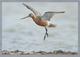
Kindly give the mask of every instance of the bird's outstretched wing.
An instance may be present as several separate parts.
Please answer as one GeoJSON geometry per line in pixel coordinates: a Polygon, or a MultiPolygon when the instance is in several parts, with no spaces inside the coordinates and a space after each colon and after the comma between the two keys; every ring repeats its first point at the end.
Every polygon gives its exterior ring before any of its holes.
{"type": "Polygon", "coordinates": [[[54,15],[58,13],[64,13],[64,11],[59,12],[55,12],[50,11],[46,12],[45,12],[41,18],[44,19],[49,20],[49,22],[52,17],[54,15]]]}
{"type": "Polygon", "coordinates": [[[26,5],[28,4],[23,3],[24,6],[30,10],[37,16],[41,15],[40,14],[39,12],[34,9],[30,6],[26,5]]]}

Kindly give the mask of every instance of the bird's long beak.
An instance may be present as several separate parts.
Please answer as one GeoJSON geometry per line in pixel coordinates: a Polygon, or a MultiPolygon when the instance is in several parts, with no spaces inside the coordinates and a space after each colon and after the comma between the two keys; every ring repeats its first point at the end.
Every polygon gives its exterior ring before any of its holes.
{"type": "Polygon", "coordinates": [[[65,11],[60,11],[62,12],[53,12],[56,13],[65,13],[65,11]]]}
{"type": "Polygon", "coordinates": [[[29,17],[30,16],[27,16],[20,19],[25,19],[29,17]]]}

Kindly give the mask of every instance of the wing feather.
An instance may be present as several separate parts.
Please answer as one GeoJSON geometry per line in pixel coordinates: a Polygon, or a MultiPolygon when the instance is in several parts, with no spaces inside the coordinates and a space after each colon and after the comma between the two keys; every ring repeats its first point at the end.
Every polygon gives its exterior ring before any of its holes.
{"type": "Polygon", "coordinates": [[[54,15],[57,13],[64,13],[64,11],[59,12],[55,12],[50,11],[46,12],[45,12],[42,17],[42,19],[45,19],[50,21],[50,20],[53,16],[54,15]]]}
{"type": "Polygon", "coordinates": [[[37,16],[41,15],[40,14],[39,12],[34,9],[30,6],[26,5],[28,4],[23,3],[24,6],[30,10],[37,16]]]}

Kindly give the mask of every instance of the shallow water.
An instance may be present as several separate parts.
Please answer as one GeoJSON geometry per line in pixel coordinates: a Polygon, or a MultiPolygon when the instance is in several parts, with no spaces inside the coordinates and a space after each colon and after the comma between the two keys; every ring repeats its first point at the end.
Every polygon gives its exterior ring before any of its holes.
{"type": "Polygon", "coordinates": [[[27,3],[26,4],[30,5],[34,8],[35,8],[41,12],[42,14],[47,11],[65,11],[65,13],[63,14],[58,14],[54,15],[54,16],[51,20],[51,22],[57,25],[56,28],[48,28],[49,37],[44,40],[43,39],[45,32],[44,28],[39,26],[35,24],[31,18],[28,18],[24,20],[19,19],[29,14],[30,13],[32,12],[30,11],[23,6],[21,2],[19,3],[15,2],[17,3],[12,2],[8,3],[10,2],[5,3],[7,2],[3,2],[2,5],[2,49],[5,50],[18,50],[16,49],[20,50],[35,51],[41,51],[39,50],[46,51],[60,50],[69,51],[77,51],[78,49],[78,14],[77,16],[78,12],[78,8],[77,10],[78,6],[77,3],[52,3],[50,2],[46,3],[48,2],[44,3],[39,3],[35,2],[27,3]]]}

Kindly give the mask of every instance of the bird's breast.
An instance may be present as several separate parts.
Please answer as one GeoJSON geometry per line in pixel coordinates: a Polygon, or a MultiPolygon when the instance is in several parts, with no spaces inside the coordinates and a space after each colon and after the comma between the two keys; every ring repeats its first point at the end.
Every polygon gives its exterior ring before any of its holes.
{"type": "Polygon", "coordinates": [[[38,22],[36,22],[38,25],[43,26],[47,26],[48,24],[46,20],[38,20],[38,22]]]}
{"type": "Polygon", "coordinates": [[[35,23],[40,26],[47,26],[48,24],[47,20],[40,19],[35,17],[34,15],[32,18],[35,23]]]}

